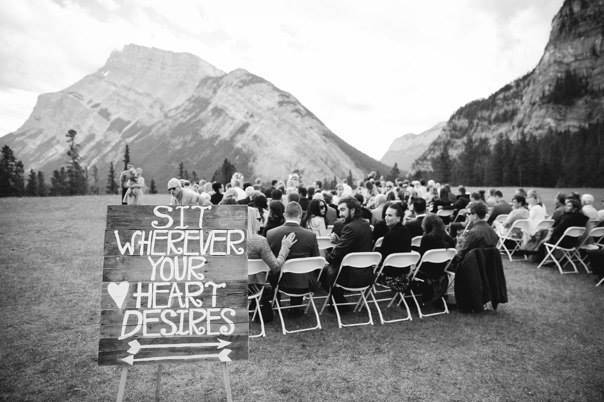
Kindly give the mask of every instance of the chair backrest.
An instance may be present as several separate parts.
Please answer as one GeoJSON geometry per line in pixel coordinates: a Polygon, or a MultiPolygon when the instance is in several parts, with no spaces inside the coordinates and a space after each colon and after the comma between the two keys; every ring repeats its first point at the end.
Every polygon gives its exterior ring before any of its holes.
{"type": "Polygon", "coordinates": [[[506,234],[508,236],[512,234],[514,230],[514,229],[518,229],[522,231],[523,232],[527,232],[529,228],[529,220],[527,219],[519,219],[514,221],[509,229],[506,234]]]}
{"type": "Polygon", "coordinates": [[[326,230],[327,228],[327,232],[331,234],[333,231],[334,226],[333,224],[331,225],[327,225],[326,230]]]}
{"type": "Polygon", "coordinates": [[[437,216],[444,217],[449,217],[453,215],[454,211],[455,210],[449,209],[439,209],[437,212],[437,216]]]}
{"type": "Polygon", "coordinates": [[[382,265],[384,267],[403,268],[414,265],[420,260],[421,256],[418,252],[413,251],[409,252],[394,253],[389,255],[384,259],[382,265]]]}
{"type": "Polygon", "coordinates": [[[248,259],[248,276],[253,275],[255,275],[264,272],[268,273],[269,272],[269,268],[266,264],[262,259],[248,259]]]}
{"type": "MultiPolygon", "coordinates": [[[[412,277],[415,278],[425,264],[440,264],[447,265],[453,259],[456,254],[456,250],[452,248],[442,248],[440,249],[434,249],[426,251],[416,266],[416,268],[413,273],[412,277]]],[[[446,266],[442,267],[446,269],[446,266]]]]}
{"type": "Polygon", "coordinates": [[[287,260],[281,268],[281,276],[285,273],[302,274],[310,272],[321,269],[327,264],[326,260],[322,257],[318,256],[319,257],[294,258],[287,260]]]}
{"type": "Polygon", "coordinates": [[[588,237],[592,238],[595,244],[601,244],[604,240],[604,227],[595,227],[589,232],[588,237]]]}
{"type": "Polygon", "coordinates": [[[384,239],[383,235],[382,237],[381,237],[377,239],[373,248],[373,250],[377,250],[376,249],[381,247],[384,239]]]}
{"type": "Polygon", "coordinates": [[[586,228],[584,227],[573,226],[566,229],[561,238],[561,239],[565,237],[572,237],[576,238],[578,237],[582,237],[585,233],[586,228]]]}
{"type": "Polygon", "coordinates": [[[381,261],[382,255],[378,252],[355,252],[351,253],[348,253],[343,259],[341,263],[341,267],[364,268],[377,265],[381,261]]]}
{"type": "Polygon", "coordinates": [[[411,240],[411,246],[414,247],[419,248],[421,243],[422,236],[421,235],[419,236],[414,236],[411,240]]]}
{"type": "Polygon", "coordinates": [[[330,236],[317,236],[317,241],[319,250],[323,250],[334,247],[334,245],[331,241],[330,236]]]}
{"type": "Polygon", "coordinates": [[[544,219],[539,222],[536,227],[537,230],[547,230],[553,227],[554,223],[554,220],[550,219],[544,219]]]}
{"type": "Polygon", "coordinates": [[[495,218],[494,222],[497,222],[502,223],[508,218],[509,214],[500,214],[495,218]]]}
{"type": "Polygon", "coordinates": [[[365,288],[372,285],[375,271],[383,256],[378,252],[352,252],[354,253],[349,253],[343,258],[333,285],[344,286],[351,288],[365,288]]]}

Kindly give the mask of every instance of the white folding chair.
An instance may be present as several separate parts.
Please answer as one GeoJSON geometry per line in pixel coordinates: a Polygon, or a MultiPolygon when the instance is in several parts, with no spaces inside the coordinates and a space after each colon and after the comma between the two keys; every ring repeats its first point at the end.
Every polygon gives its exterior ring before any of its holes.
{"type": "Polygon", "coordinates": [[[544,230],[548,230],[552,228],[554,224],[554,220],[552,219],[543,219],[537,224],[536,231],[544,230]]]}
{"type": "Polygon", "coordinates": [[[375,243],[373,249],[373,251],[375,251],[381,247],[383,243],[384,238],[383,236],[379,238],[378,238],[375,243]]]}
{"type": "Polygon", "coordinates": [[[584,239],[576,252],[576,256],[580,262],[583,266],[587,273],[591,273],[591,271],[583,256],[580,252],[584,252],[595,251],[604,248],[604,227],[595,227],[590,230],[586,237],[584,239]]]}
{"type": "Polygon", "coordinates": [[[250,259],[247,261],[248,265],[248,282],[250,285],[257,284],[259,289],[250,294],[248,289],[248,312],[252,315],[251,319],[254,320],[258,315],[260,323],[260,333],[253,335],[249,335],[250,338],[262,337],[266,336],[265,331],[264,319],[260,308],[262,295],[264,290],[264,285],[268,276],[269,268],[262,259],[250,259]],[[253,303],[254,307],[250,308],[253,303]]]}
{"type": "Polygon", "coordinates": [[[546,249],[546,255],[537,268],[541,268],[549,260],[553,261],[561,274],[572,273],[577,273],[579,272],[573,260],[576,260],[578,255],[578,251],[577,247],[567,248],[560,246],[565,238],[570,238],[575,239],[574,242],[578,243],[579,239],[585,234],[585,228],[583,227],[574,226],[566,229],[565,231],[558,241],[554,244],[547,242],[543,243],[546,249]],[[573,271],[565,271],[564,267],[569,264],[573,267],[573,271]],[[559,252],[560,256],[556,257],[556,252],[559,252]]]}
{"type": "Polygon", "coordinates": [[[436,214],[442,219],[445,224],[445,227],[449,227],[448,226],[451,222],[451,218],[454,213],[454,209],[442,209],[442,208],[437,210],[436,214]]]}
{"type": "Polygon", "coordinates": [[[319,251],[321,256],[325,258],[326,256],[327,250],[334,247],[334,245],[331,241],[331,240],[330,236],[317,236],[317,240],[319,251]]]}
{"type": "Polygon", "coordinates": [[[345,327],[365,325],[373,325],[373,319],[371,311],[367,302],[366,294],[370,289],[374,283],[374,275],[375,269],[381,261],[381,254],[378,252],[356,252],[347,254],[343,259],[341,263],[334,281],[331,285],[327,296],[321,309],[321,315],[330,301],[336,313],[339,328],[345,327]],[[345,306],[344,305],[355,306],[355,310],[361,310],[363,306],[367,309],[368,321],[348,324],[343,323],[338,306],[345,306]],[[341,289],[344,293],[344,297],[349,296],[359,296],[358,301],[337,303],[333,294],[335,288],[341,289]]]}
{"type": "MultiPolygon", "coordinates": [[[[424,282],[422,270],[425,264],[429,263],[438,264],[445,264],[444,270],[446,271],[451,261],[454,257],[456,253],[456,249],[446,249],[434,249],[426,251],[420,260],[415,269],[412,276],[412,282],[415,281],[424,282]]],[[[411,295],[416,305],[418,312],[420,318],[443,314],[448,314],[449,312],[445,299],[441,296],[441,300],[443,304],[443,311],[440,311],[432,313],[425,313],[421,310],[421,306],[418,299],[419,293],[417,296],[411,288],[410,291],[411,295]]]]}
{"type": "Polygon", "coordinates": [[[413,251],[409,252],[394,253],[387,256],[377,271],[375,284],[369,292],[371,299],[376,307],[381,324],[404,321],[408,320],[412,320],[411,313],[403,292],[399,291],[393,291],[387,286],[379,282],[383,277],[383,269],[386,267],[400,271],[396,276],[410,276],[421,256],[418,252],[413,251]],[[400,299],[396,305],[397,306],[404,304],[407,316],[403,318],[389,319],[384,319],[384,314],[379,306],[379,302],[389,301],[386,307],[387,309],[393,306],[397,298],[400,299]],[[391,297],[380,298],[376,298],[377,293],[384,293],[384,291],[378,291],[377,287],[387,288],[386,292],[391,294],[391,297]]]}
{"type": "Polygon", "coordinates": [[[412,250],[414,250],[419,249],[421,242],[422,237],[421,235],[419,236],[414,236],[411,240],[411,244],[412,250]]]}
{"type": "Polygon", "coordinates": [[[283,334],[307,331],[317,329],[321,329],[321,324],[317,308],[314,301],[314,294],[310,287],[310,282],[309,275],[316,270],[322,271],[326,263],[324,257],[308,257],[306,258],[296,258],[287,260],[281,268],[277,284],[274,292],[273,305],[280,317],[283,334]],[[311,306],[315,315],[316,323],[314,326],[296,329],[297,330],[288,330],[286,326],[283,311],[288,309],[305,307],[306,314],[311,306]],[[289,297],[291,302],[292,297],[302,297],[302,303],[293,305],[281,306],[279,298],[281,294],[289,297]]]}
{"type": "Polygon", "coordinates": [[[510,261],[514,261],[513,254],[518,250],[522,244],[524,234],[528,232],[529,223],[528,219],[520,219],[513,222],[512,226],[504,233],[499,235],[499,240],[497,246],[498,250],[505,253],[508,257],[510,261]],[[510,243],[511,247],[506,244],[506,241],[510,243]],[[516,234],[518,233],[517,228],[520,232],[520,235],[516,234]]]}

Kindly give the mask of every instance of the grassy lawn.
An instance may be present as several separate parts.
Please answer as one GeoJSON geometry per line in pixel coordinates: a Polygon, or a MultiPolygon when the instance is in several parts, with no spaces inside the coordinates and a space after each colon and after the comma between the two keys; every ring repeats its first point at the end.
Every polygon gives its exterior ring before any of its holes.
{"type": "MultiPolygon", "coordinates": [[[[368,327],[337,329],[335,315],[326,312],[322,317],[324,329],[305,333],[282,336],[278,319],[267,325],[267,338],[250,340],[250,360],[230,364],[232,392],[235,400],[504,400],[569,400],[604,401],[604,287],[595,288],[595,277],[584,274],[562,276],[552,268],[536,270],[536,264],[521,262],[505,263],[510,303],[480,315],[463,315],[456,312],[420,320],[414,312],[414,321],[368,327]]],[[[0,312],[2,324],[2,343],[0,347],[0,400],[66,400],[77,401],[114,400],[117,392],[120,368],[100,367],[96,363],[99,334],[101,274],[106,205],[119,202],[117,196],[84,197],[0,199],[0,312]]],[[[225,400],[220,366],[207,363],[164,364],[161,400],[225,400]]],[[[126,400],[149,400],[153,398],[155,366],[137,366],[129,371],[126,400]]],[[[150,203],[166,202],[168,196],[148,197],[150,203]]]]}

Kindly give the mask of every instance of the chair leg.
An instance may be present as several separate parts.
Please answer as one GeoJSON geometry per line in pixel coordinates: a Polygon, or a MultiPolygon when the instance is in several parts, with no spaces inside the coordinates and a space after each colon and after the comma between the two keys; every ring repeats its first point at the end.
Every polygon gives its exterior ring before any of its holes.
{"type": "Polygon", "coordinates": [[[545,245],[547,254],[537,267],[539,269],[546,263],[548,259],[550,259],[554,260],[551,253],[552,253],[552,250],[547,244],[545,245]]]}
{"type": "Polygon", "coordinates": [[[597,287],[604,283],[604,276],[595,286],[597,287]]]}

